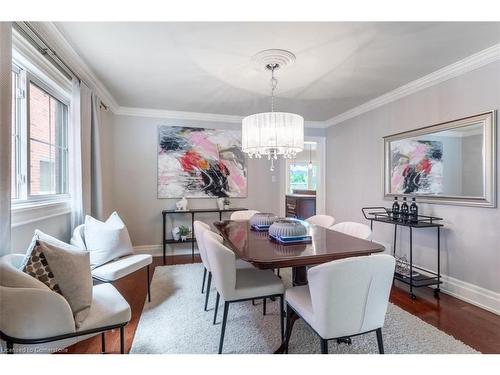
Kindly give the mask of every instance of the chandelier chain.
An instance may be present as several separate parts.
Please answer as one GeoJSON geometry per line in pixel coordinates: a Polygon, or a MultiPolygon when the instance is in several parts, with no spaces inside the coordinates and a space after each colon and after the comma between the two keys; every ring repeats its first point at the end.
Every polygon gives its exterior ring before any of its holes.
{"type": "Polygon", "coordinates": [[[278,81],[275,77],[274,74],[275,69],[278,68],[278,64],[273,64],[269,66],[269,68],[271,71],[271,78],[270,82],[271,90],[271,112],[274,112],[275,91],[277,87],[278,81]]]}

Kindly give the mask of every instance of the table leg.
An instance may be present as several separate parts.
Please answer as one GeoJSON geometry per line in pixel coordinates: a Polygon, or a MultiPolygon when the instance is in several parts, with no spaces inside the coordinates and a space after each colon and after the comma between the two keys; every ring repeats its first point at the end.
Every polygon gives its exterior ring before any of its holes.
{"type": "MultiPolygon", "coordinates": [[[[194,254],[195,242],[195,238],[192,233],[192,262],[194,262],[194,254]]],[[[193,232],[194,226],[194,212],[192,212],[191,215],[191,229],[193,232]]]]}
{"type": "Polygon", "coordinates": [[[166,224],[166,215],[164,214],[162,215],[163,217],[162,221],[163,225],[163,238],[162,242],[163,250],[163,265],[167,264],[166,263],[166,224]]]}
{"type": "Polygon", "coordinates": [[[302,266],[300,267],[293,267],[292,270],[292,276],[293,286],[297,286],[306,285],[308,284],[307,275],[307,268],[306,266],[302,266]]]}

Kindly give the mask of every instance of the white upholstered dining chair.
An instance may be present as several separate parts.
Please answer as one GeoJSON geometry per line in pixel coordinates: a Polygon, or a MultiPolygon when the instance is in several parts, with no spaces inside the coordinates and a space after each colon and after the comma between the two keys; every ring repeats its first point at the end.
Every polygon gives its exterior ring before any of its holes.
{"type": "Polygon", "coordinates": [[[262,270],[254,268],[248,268],[240,269],[236,267],[236,258],[234,252],[222,244],[219,240],[217,234],[206,231],[204,234],[206,249],[214,280],[217,291],[215,314],[216,317],[220,296],[224,301],[224,305],[222,325],[218,353],[222,353],[223,344],[228,312],[230,303],[239,302],[269,297],[279,297],[280,301],[279,315],[282,340],[284,336],[283,307],[284,303],[283,296],[285,288],[280,278],[275,275],[271,270],[262,270]]]}
{"type": "Polygon", "coordinates": [[[314,215],[304,220],[310,224],[312,224],[317,225],[322,227],[327,228],[331,227],[335,222],[335,218],[331,216],[327,215],[314,215]]]}
{"type": "MultiPolygon", "coordinates": [[[[196,220],[193,225],[195,237],[204,269],[203,279],[202,284],[202,293],[204,293],[205,280],[207,283],[204,310],[207,311],[209,297],[211,286],[212,274],[210,264],[209,262],[205,245],[204,233],[207,231],[212,232],[209,225],[203,222],[196,220]],[[207,273],[208,275],[208,281],[207,278],[207,273]]],[[[240,259],[236,259],[236,268],[254,268],[251,264],[240,259]]],[[[222,236],[216,235],[217,241],[223,242],[222,236]]],[[[215,316],[214,318],[214,325],[215,323],[215,316]]]]}
{"type": "Polygon", "coordinates": [[[369,226],[364,224],[353,222],[344,222],[333,225],[330,229],[362,239],[370,240],[372,236],[372,231],[369,226]]]}
{"type": "Polygon", "coordinates": [[[259,213],[259,211],[255,210],[243,210],[239,211],[236,211],[231,214],[230,219],[233,220],[248,220],[257,213],[259,213]]]}
{"type": "Polygon", "coordinates": [[[0,350],[9,353],[48,353],[63,349],[80,341],[101,333],[102,337],[102,352],[105,352],[104,332],[120,328],[120,349],[123,354],[125,350],[124,341],[124,328],[131,318],[131,310],[129,305],[119,292],[110,284],[93,285],[91,306],[87,317],[76,327],[72,310],[67,300],[60,294],[55,292],[40,281],[21,270],[25,255],[21,254],[11,254],[0,257],[0,337],[2,341],[0,350]]]}
{"type": "Polygon", "coordinates": [[[293,323],[293,315],[297,314],[317,333],[321,340],[321,353],[328,354],[328,340],[334,339],[338,340],[376,331],[379,353],[383,354],[382,326],[383,328],[395,266],[395,261],[394,257],[384,254],[375,255],[343,259],[330,262],[313,267],[308,270],[308,285],[294,287],[286,290],[285,298],[287,307],[287,323],[285,343],[285,352],[287,352],[293,323]]]}

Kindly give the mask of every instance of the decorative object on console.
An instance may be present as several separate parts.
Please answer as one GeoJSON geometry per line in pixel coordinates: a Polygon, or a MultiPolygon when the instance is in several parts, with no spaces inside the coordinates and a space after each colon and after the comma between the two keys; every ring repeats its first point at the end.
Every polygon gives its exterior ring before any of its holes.
{"type": "Polygon", "coordinates": [[[418,197],[420,202],[490,207],[496,207],[496,110],[476,115],[384,137],[384,193],[386,198],[400,195],[408,197],[418,197]]]}
{"type": "Polygon", "coordinates": [[[158,150],[158,198],[176,198],[180,197],[197,198],[220,197],[247,197],[247,173],[246,160],[241,148],[241,140],[239,131],[229,130],[168,126],[160,125],[159,129],[158,150]]]}
{"type": "Polygon", "coordinates": [[[276,221],[278,220],[278,218],[275,214],[269,213],[255,213],[250,219],[250,224],[252,229],[260,231],[267,231],[272,224],[276,221]]]}
{"type": "Polygon", "coordinates": [[[226,210],[229,209],[230,205],[230,201],[229,198],[225,197],[223,203],[224,201],[223,208],[224,209],[226,210]]]}
{"type": "Polygon", "coordinates": [[[179,234],[182,242],[187,240],[187,238],[191,232],[190,228],[186,227],[188,226],[181,225],[179,228],[179,234]]]}
{"type": "Polygon", "coordinates": [[[260,158],[265,155],[271,162],[270,170],[274,172],[274,160],[276,160],[278,155],[283,155],[284,158],[294,158],[298,152],[303,151],[304,145],[304,118],[298,114],[281,112],[274,112],[274,96],[278,81],[274,74],[276,69],[282,69],[295,61],[295,55],[289,51],[277,49],[270,49],[259,52],[252,58],[259,70],[263,69],[271,72],[271,112],[259,113],[245,117],[242,121],[242,150],[249,155],[250,158],[255,157],[260,158]]]}
{"type": "Polygon", "coordinates": [[[217,198],[217,206],[219,210],[223,210],[225,205],[225,198],[217,198]]]}
{"type": "Polygon", "coordinates": [[[188,209],[188,202],[186,198],[185,197],[181,197],[183,198],[177,202],[176,203],[176,207],[178,211],[187,211],[188,209]]]}
{"type": "Polygon", "coordinates": [[[175,241],[179,241],[180,239],[180,230],[178,226],[177,226],[173,228],[172,229],[172,234],[173,238],[175,241]]]}

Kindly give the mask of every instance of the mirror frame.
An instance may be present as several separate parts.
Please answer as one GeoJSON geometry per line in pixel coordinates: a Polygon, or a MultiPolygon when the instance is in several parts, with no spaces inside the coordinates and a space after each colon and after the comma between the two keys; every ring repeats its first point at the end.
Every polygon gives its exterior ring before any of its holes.
{"type": "Polygon", "coordinates": [[[496,114],[496,110],[487,112],[451,121],[441,123],[409,131],[399,133],[383,137],[384,146],[383,188],[385,198],[389,199],[397,196],[416,197],[419,202],[426,203],[458,205],[484,207],[488,207],[492,208],[496,207],[496,114]],[[391,142],[408,138],[425,135],[447,130],[458,128],[478,123],[482,123],[483,127],[483,197],[477,197],[442,195],[418,194],[395,194],[390,192],[391,180],[391,166],[390,146],[391,142]]]}

